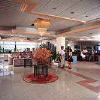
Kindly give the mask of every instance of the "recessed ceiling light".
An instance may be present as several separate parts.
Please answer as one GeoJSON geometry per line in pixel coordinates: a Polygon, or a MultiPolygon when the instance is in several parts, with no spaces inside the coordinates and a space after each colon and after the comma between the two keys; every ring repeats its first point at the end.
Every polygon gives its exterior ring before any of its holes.
{"type": "Polygon", "coordinates": [[[71,12],[69,13],[74,14],[76,12],[71,12]]]}
{"type": "Polygon", "coordinates": [[[90,33],[88,34],[92,34],[94,33],[90,33]]]}
{"type": "Polygon", "coordinates": [[[88,17],[90,16],[86,16],[84,17],[88,17]]]}
{"type": "Polygon", "coordinates": [[[32,24],[29,26],[34,26],[34,24],[32,24]]]}
{"type": "Polygon", "coordinates": [[[51,8],[55,10],[58,8],[54,7],[55,8],[51,8]]]}

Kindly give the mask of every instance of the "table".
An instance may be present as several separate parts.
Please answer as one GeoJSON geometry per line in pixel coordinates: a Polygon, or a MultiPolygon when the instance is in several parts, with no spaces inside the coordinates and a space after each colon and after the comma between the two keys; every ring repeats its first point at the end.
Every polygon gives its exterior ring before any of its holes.
{"type": "Polygon", "coordinates": [[[36,77],[36,75],[39,79],[40,75],[41,74],[45,75],[46,78],[48,75],[48,65],[34,65],[34,77],[36,77]]]}
{"type": "Polygon", "coordinates": [[[24,60],[24,67],[26,67],[27,63],[28,63],[31,68],[32,66],[32,58],[23,58],[24,60]]]}

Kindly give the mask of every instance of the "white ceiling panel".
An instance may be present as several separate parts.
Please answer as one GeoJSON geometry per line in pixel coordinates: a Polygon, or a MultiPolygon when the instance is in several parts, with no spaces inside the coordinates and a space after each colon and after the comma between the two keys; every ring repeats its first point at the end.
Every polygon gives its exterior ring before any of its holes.
{"type": "Polygon", "coordinates": [[[79,0],[64,0],[66,1],[61,4],[60,5],[59,7],[56,8],[59,10],[58,16],[59,15],[65,11],[67,11],[65,10],[75,5],[81,1],[79,0]]]}
{"type": "Polygon", "coordinates": [[[19,12],[11,10],[9,11],[5,10],[7,11],[3,11],[3,13],[0,11],[1,12],[0,17],[0,26],[21,26],[22,25],[24,20],[26,16],[26,14],[19,12]]]}
{"type": "Polygon", "coordinates": [[[100,0],[81,0],[84,2],[88,4],[96,6],[100,6],[100,0]]]}
{"type": "MultiPolygon", "coordinates": [[[[60,4],[61,4],[66,0],[51,0],[48,4],[44,6],[42,10],[38,12],[49,14],[51,14],[55,15],[59,13],[59,9],[54,10],[53,8],[56,8],[60,6],[60,4]]],[[[38,7],[37,6],[37,8],[38,8],[38,7]]]]}
{"type": "Polygon", "coordinates": [[[18,4],[14,3],[16,2],[12,2],[8,0],[0,0],[0,10],[6,10],[10,9],[17,10],[19,9],[21,4],[16,3],[18,4]]]}
{"type": "Polygon", "coordinates": [[[78,37],[85,36],[91,36],[89,37],[100,34],[100,28],[96,29],[90,30],[83,32],[81,32],[73,34],[69,35],[71,34],[67,35],[70,36],[74,37],[75,35],[75,37],[78,36],[78,37]],[[91,35],[91,33],[92,33],[92,34],[91,35]]]}
{"type": "Polygon", "coordinates": [[[48,3],[48,5],[44,7],[45,8],[40,11],[43,13],[44,13],[56,15],[60,15],[60,13],[64,12],[66,9],[72,6],[80,1],[81,0],[61,0],[59,4],[58,1],[55,0],[52,0],[52,2],[48,3]],[[57,9],[52,9],[55,8],[57,9]],[[53,2],[55,1],[55,3],[53,2]]]}
{"type": "Polygon", "coordinates": [[[98,18],[100,18],[100,7],[97,7],[93,9],[84,13],[79,16],[80,15],[75,16],[74,18],[78,20],[82,20],[86,21],[98,18]]]}
{"type": "Polygon", "coordinates": [[[79,16],[75,16],[74,18],[78,20],[82,20],[87,21],[91,19],[89,17],[85,17],[85,15],[81,15],[79,16]]]}
{"type": "Polygon", "coordinates": [[[47,30],[58,31],[69,28],[73,26],[79,25],[81,23],[69,21],[65,20],[53,19],[54,18],[50,19],[50,24],[51,22],[49,29],[47,30]]]}
{"type": "Polygon", "coordinates": [[[73,19],[75,17],[73,16],[79,15],[80,17],[81,14],[86,12],[96,7],[94,5],[90,5],[86,3],[82,2],[80,2],[75,5],[67,9],[65,9],[67,10],[63,12],[59,15],[66,17],[70,17],[70,15],[73,19]],[[74,14],[69,13],[71,12],[74,12],[74,14]]]}
{"type": "Polygon", "coordinates": [[[95,16],[89,19],[92,20],[98,18],[100,18],[100,14],[99,16],[95,16]]]}
{"type": "Polygon", "coordinates": [[[37,3],[38,3],[38,5],[35,10],[36,11],[41,11],[41,9],[42,9],[52,0],[29,0],[37,3]]]}
{"type": "Polygon", "coordinates": [[[61,31],[61,30],[69,28],[76,25],[80,25],[76,23],[69,23],[71,24],[67,23],[62,23],[56,22],[55,24],[51,24],[49,28],[49,30],[56,31],[61,31]]]}
{"type": "Polygon", "coordinates": [[[96,8],[89,11],[85,13],[85,15],[90,17],[90,18],[94,17],[95,19],[95,17],[100,15],[100,7],[96,7],[96,8]]]}

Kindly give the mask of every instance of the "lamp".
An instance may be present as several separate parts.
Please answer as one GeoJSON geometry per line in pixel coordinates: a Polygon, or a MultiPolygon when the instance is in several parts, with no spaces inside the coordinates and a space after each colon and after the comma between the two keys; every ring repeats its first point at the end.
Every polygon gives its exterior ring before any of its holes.
{"type": "Polygon", "coordinates": [[[50,20],[41,18],[37,18],[34,22],[34,26],[39,33],[43,35],[47,30],[50,24],[50,20]]]}

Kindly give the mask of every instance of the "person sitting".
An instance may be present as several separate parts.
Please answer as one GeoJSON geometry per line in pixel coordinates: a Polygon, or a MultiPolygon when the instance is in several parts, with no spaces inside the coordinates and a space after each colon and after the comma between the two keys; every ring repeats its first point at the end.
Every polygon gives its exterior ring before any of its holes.
{"type": "Polygon", "coordinates": [[[85,60],[85,56],[83,50],[81,52],[81,56],[83,60],[85,60]]]}
{"type": "Polygon", "coordinates": [[[29,57],[27,58],[33,58],[33,55],[31,51],[29,54],[29,57]]]}
{"type": "Polygon", "coordinates": [[[23,52],[22,56],[25,58],[27,56],[26,53],[27,52],[23,52]]]}
{"type": "Polygon", "coordinates": [[[92,52],[90,56],[89,57],[89,62],[91,59],[94,55],[94,50],[92,50],[92,52]]]}
{"type": "Polygon", "coordinates": [[[87,53],[88,52],[86,48],[82,50],[84,51],[82,52],[87,53]]]}
{"type": "Polygon", "coordinates": [[[20,53],[19,52],[18,58],[22,58],[22,54],[20,53]]]}

